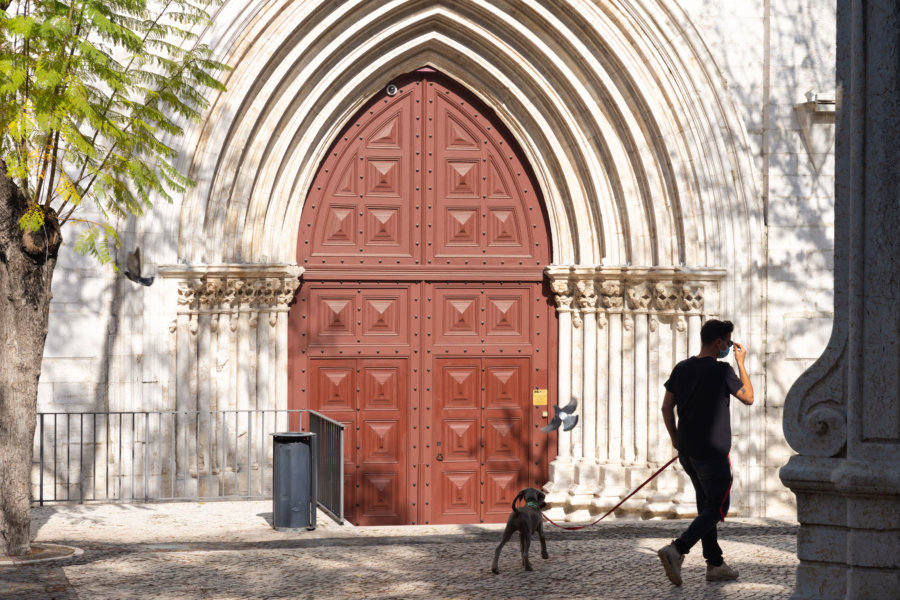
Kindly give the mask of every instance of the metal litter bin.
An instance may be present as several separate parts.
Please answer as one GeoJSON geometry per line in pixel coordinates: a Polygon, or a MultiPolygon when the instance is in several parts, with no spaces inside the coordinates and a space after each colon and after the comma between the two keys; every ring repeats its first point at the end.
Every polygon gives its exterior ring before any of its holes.
{"type": "Polygon", "coordinates": [[[316,475],[317,453],[316,433],[307,432],[285,432],[271,434],[273,438],[273,527],[279,531],[296,531],[302,529],[316,529],[316,475]]]}

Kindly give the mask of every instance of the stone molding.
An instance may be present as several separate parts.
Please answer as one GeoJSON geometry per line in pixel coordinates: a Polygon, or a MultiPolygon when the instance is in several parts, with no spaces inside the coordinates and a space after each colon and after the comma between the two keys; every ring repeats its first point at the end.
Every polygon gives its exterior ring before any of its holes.
{"type": "Polygon", "coordinates": [[[178,279],[177,314],[197,314],[231,312],[286,312],[299,285],[303,268],[295,265],[209,265],[192,267],[176,266],[164,266],[159,268],[159,275],[164,278],[178,279]]]}
{"type": "MultiPolygon", "coordinates": [[[[668,314],[681,318],[692,315],[713,316],[718,313],[718,283],[727,276],[725,269],[690,269],[673,267],[647,268],[623,268],[568,266],[551,265],[544,270],[550,281],[558,312],[588,313],[597,311],[601,328],[606,321],[604,313],[623,313],[659,315],[668,314]]],[[[576,328],[581,322],[580,313],[572,316],[576,328]]]]}

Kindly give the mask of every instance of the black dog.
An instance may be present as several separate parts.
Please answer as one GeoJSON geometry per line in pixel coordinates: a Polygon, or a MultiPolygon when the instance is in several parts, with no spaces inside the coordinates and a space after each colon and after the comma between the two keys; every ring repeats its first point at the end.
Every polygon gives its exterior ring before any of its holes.
{"type": "Polygon", "coordinates": [[[533,569],[529,561],[528,554],[532,536],[535,530],[538,534],[541,546],[541,556],[545,559],[549,558],[544,537],[542,523],[543,523],[541,510],[546,506],[545,500],[545,494],[534,488],[528,488],[521,490],[512,502],[512,512],[509,518],[500,543],[496,550],[492,564],[492,572],[499,575],[498,561],[501,550],[516,530],[519,532],[522,561],[526,571],[532,571],[533,569]],[[525,501],[526,505],[520,509],[516,507],[516,503],[521,499],[525,501]]]}

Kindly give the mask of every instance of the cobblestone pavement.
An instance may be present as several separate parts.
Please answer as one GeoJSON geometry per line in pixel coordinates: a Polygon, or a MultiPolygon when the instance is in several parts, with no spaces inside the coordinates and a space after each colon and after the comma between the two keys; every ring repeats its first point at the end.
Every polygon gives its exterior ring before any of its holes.
{"type": "Polygon", "coordinates": [[[514,539],[502,549],[499,575],[491,574],[490,562],[503,525],[380,527],[340,526],[320,514],[316,531],[278,532],[271,528],[271,502],[219,502],[203,503],[58,506],[33,510],[35,540],[82,547],[84,555],[50,563],[0,567],[0,599],[57,600],[130,599],[260,599],[264,598],[321,599],[615,599],[787,599],[792,593],[796,568],[796,523],[768,520],[733,519],[721,526],[720,541],[728,562],[742,573],[738,582],[707,583],[699,547],[684,559],[684,586],[676,588],[667,581],[655,552],[686,527],[686,520],[607,521],[579,531],[563,531],[545,523],[550,559],[542,561],[537,539],[530,549],[534,572],[524,572],[518,557],[518,543],[514,539]]]}

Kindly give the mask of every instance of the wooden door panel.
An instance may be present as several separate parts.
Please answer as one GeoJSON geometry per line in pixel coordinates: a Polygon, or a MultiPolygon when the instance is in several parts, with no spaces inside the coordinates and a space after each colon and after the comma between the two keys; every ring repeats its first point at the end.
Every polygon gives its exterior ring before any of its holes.
{"type": "Polygon", "coordinates": [[[491,471],[486,474],[485,495],[483,517],[485,522],[501,522],[508,518],[513,501],[520,490],[524,487],[521,483],[520,471],[491,471]]]}
{"type": "Polygon", "coordinates": [[[399,361],[395,364],[376,364],[372,361],[367,361],[362,368],[362,397],[361,410],[366,411],[366,414],[378,414],[373,411],[390,411],[397,414],[405,408],[406,398],[404,394],[405,390],[405,361],[399,361]]]}
{"type": "Polygon", "coordinates": [[[369,358],[357,360],[358,375],[359,443],[359,498],[360,510],[358,523],[371,525],[396,523],[396,518],[405,521],[407,504],[405,485],[407,478],[406,458],[407,454],[407,402],[408,394],[407,359],[383,359],[369,358]]]}
{"type": "Polygon", "coordinates": [[[529,207],[535,197],[531,182],[518,158],[487,120],[478,120],[465,101],[445,87],[435,84],[428,89],[429,109],[436,127],[434,148],[435,196],[433,222],[437,224],[428,258],[433,258],[438,263],[463,257],[476,258],[485,265],[489,258],[493,264],[505,264],[496,259],[533,259],[544,253],[541,242],[527,225],[529,207]]]}
{"type": "Polygon", "coordinates": [[[523,461],[519,449],[522,445],[523,424],[520,418],[509,418],[487,417],[484,431],[485,453],[485,462],[487,466],[500,462],[507,463],[512,461],[520,465],[523,461]]]}
{"type": "Polygon", "coordinates": [[[321,289],[309,289],[311,307],[309,312],[314,316],[315,324],[310,334],[310,345],[351,343],[355,332],[356,294],[347,290],[321,289]]]}
{"type": "Polygon", "coordinates": [[[308,361],[309,369],[308,407],[329,417],[345,425],[344,446],[344,515],[353,515],[357,501],[357,463],[358,457],[356,436],[351,433],[356,431],[357,423],[356,398],[356,375],[355,360],[322,358],[308,361]]]}
{"type": "Polygon", "coordinates": [[[466,523],[479,520],[481,487],[480,471],[481,411],[481,369],[479,359],[441,359],[435,361],[436,382],[435,395],[435,415],[439,418],[435,440],[436,460],[432,473],[436,478],[434,490],[438,522],[466,523]]]}
{"type": "Polygon", "coordinates": [[[356,512],[358,525],[377,525],[392,524],[405,521],[402,509],[404,502],[400,497],[403,490],[397,473],[391,472],[363,472],[359,477],[360,481],[359,495],[360,499],[360,506],[356,512]]]}
{"type": "Polygon", "coordinates": [[[361,426],[360,437],[361,441],[360,462],[367,467],[375,464],[388,465],[397,465],[401,462],[403,451],[400,441],[405,437],[400,430],[398,421],[392,420],[378,421],[373,419],[367,419],[361,426]]]}
{"type": "Polygon", "coordinates": [[[444,417],[442,425],[442,449],[444,468],[452,468],[455,463],[465,463],[468,467],[479,460],[478,446],[480,438],[478,419],[470,419],[455,417],[444,417]]]}
{"type": "Polygon", "coordinates": [[[359,333],[357,343],[381,345],[387,344],[396,345],[409,345],[409,316],[410,312],[409,291],[408,286],[396,289],[363,289],[360,293],[360,304],[359,333]]]}
{"type": "Polygon", "coordinates": [[[352,362],[348,363],[341,361],[316,361],[314,368],[314,390],[316,410],[326,411],[332,414],[339,412],[345,412],[351,415],[356,405],[355,395],[355,370],[352,362]]]}
{"type": "Polygon", "coordinates": [[[484,359],[485,385],[486,396],[484,405],[488,409],[515,410],[517,414],[521,412],[523,404],[522,400],[528,390],[529,375],[528,370],[528,359],[518,358],[487,358],[484,359]]]}
{"type": "Polygon", "coordinates": [[[442,379],[440,388],[437,393],[441,394],[440,408],[446,410],[453,410],[457,411],[462,409],[477,410],[480,406],[479,402],[480,394],[479,390],[480,380],[480,374],[478,361],[462,360],[450,363],[441,359],[440,364],[442,379]]]}
{"type": "Polygon", "coordinates": [[[519,489],[529,486],[529,475],[530,417],[531,361],[527,358],[486,358],[482,361],[484,372],[484,419],[485,423],[484,454],[485,507],[483,517],[486,522],[497,519],[510,510],[506,498],[511,501],[519,489]]]}
{"type": "Polygon", "coordinates": [[[532,344],[531,332],[534,308],[533,296],[536,284],[516,289],[485,289],[485,296],[484,336],[490,343],[519,344],[532,344]]]}
{"type": "Polygon", "coordinates": [[[414,314],[410,305],[413,283],[395,283],[378,285],[370,282],[349,282],[353,287],[338,283],[329,282],[306,285],[300,294],[301,305],[309,305],[309,315],[303,313],[302,318],[309,322],[308,331],[303,332],[311,348],[335,348],[340,350],[354,346],[372,346],[382,350],[401,350],[404,355],[408,354],[407,347],[411,344],[410,323],[414,314]]]}
{"type": "Polygon", "coordinates": [[[435,287],[434,292],[434,298],[431,304],[434,311],[433,319],[437,328],[434,343],[438,344],[447,343],[452,344],[473,343],[480,334],[481,296],[477,290],[471,290],[455,288],[435,287]]]}
{"type": "Polygon", "coordinates": [[[518,490],[529,485],[529,428],[530,359],[517,357],[503,358],[483,358],[437,357],[433,362],[436,373],[435,407],[440,427],[435,439],[443,460],[436,463],[439,478],[435,492],[435,518],[440,522],[463,522],[455,519],[477,517],[479,522],[502,520],[508,512],[510,504],[518,490]],[[471,491],[478,486],[478,505],[470,505],[471,491]]]}
{"type": "Polygon", "coordinates": [[[449,523],[467,523],[476,522],[479,518],[479,500],[481,489],[477,471],[470,470],[442,468],[438,476],[438,502],[441,509],[440,522],[449,523]]]}
{"type": "Polygon", "coordinates": [[[320,206],[301,217],[301,236],[304,248],[304,264],[343,264],[350,256],[355,264],[375,263],[377,258],[391,257],[394,264],[413,264],[421,251],[421,234],[413,225],[414,181],[417,176],[414,156],[416,117],[419,113],[414,95],[406,93],[393,102],[373,105],[364,118],[347,131],[322,165],[314,183],[311,199],[320,206]]]}

